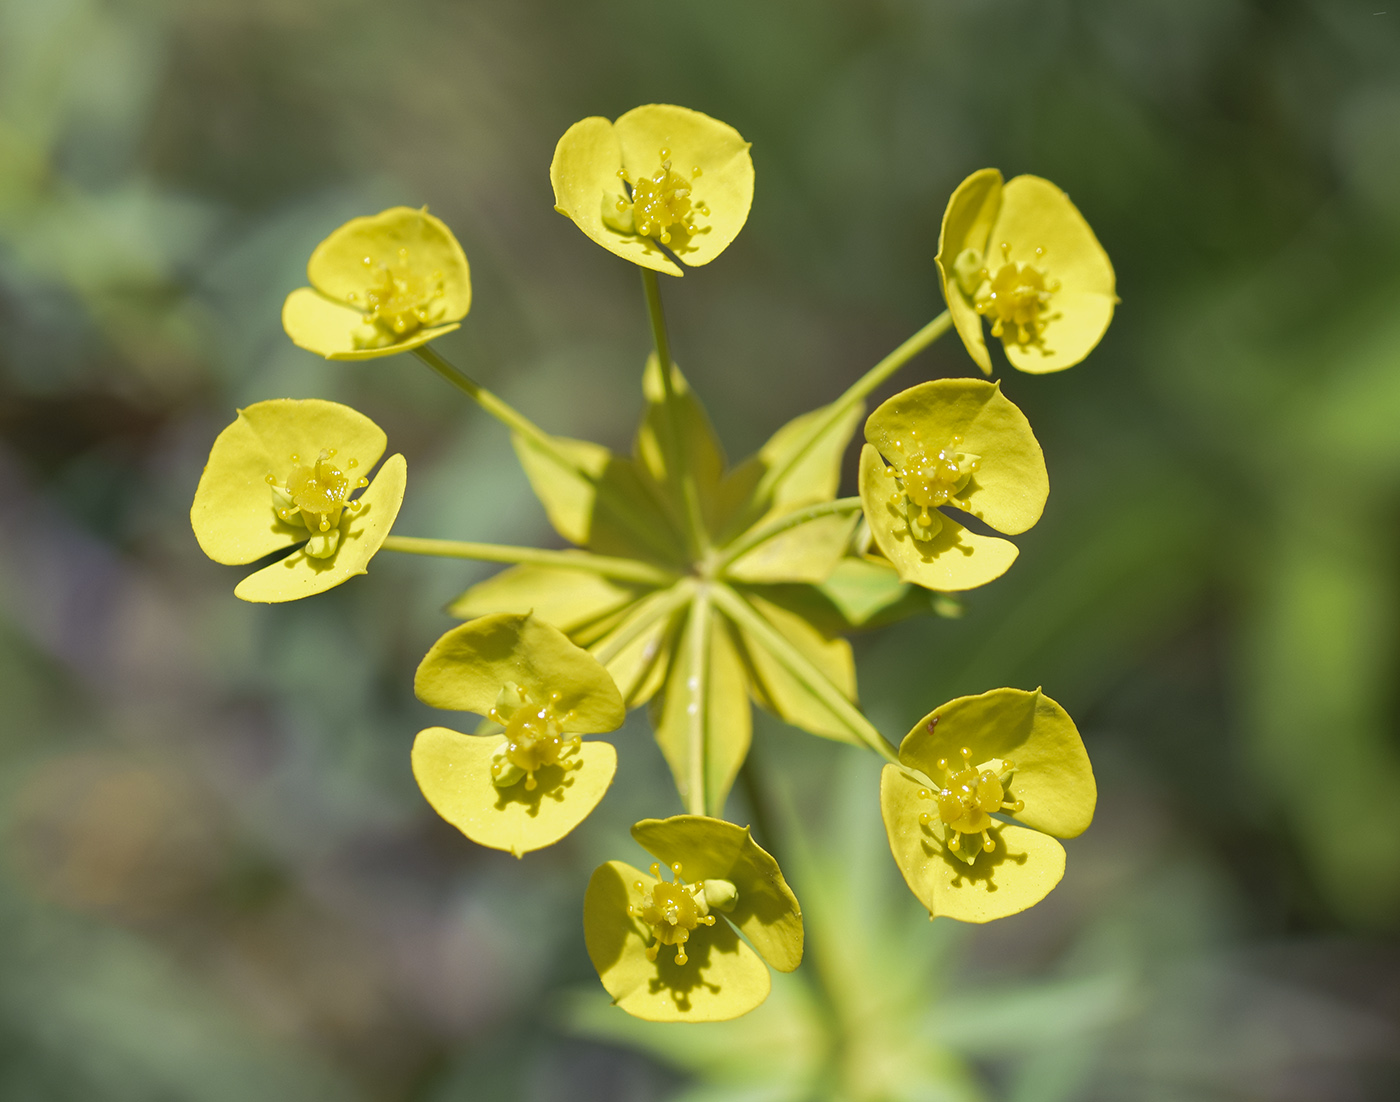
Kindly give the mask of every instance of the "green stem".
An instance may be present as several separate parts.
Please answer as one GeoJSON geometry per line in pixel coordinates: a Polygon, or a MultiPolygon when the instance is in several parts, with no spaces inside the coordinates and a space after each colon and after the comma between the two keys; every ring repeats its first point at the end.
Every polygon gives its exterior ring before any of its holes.
{"type": "Polygon", "coordinates": [[[812,446],[853,406],[862,400],[915,356],[944,334],[952,325],[951,314],[945,310],[869,370],[828,407],[826,415],[811,427],[798,447],[791,452],[786,463],[765,473],[754,495],[754,501],[764,501],[776,485],[802,461],[812,446]]]}
{"type": "Polygon", "coordinates": [[[693,597],[693,580],[684,577],[669,589],[658,592],[646,598],[632,621],[619,628],[592,652],[599,662],[606,665],[612,661],[634,641],[693,597]]]}
{"type": "Polygon", "coordinates": [[[690,671],[687,679],[690,701],[687,710],[687,753],[689,785],[685,797],[687,812],[698,815],[707,815],[706,753],[706,725],[708,717],[708,671],[710,619],[712,614],[710,589],[706,584],[697,588],[690,612],[690,619],[687,629],[690,633],[690,671]]]}
{"type": "Polygon", "coordinates": [[[383,549],[403,553],[504,563],[541,565],[594,573],[603,576],[650,586],[667,586],[675,582],[680,575],[638,560],[601,556],[578,550],[553,550],[449,540],[422,538],[390,535],[384,542],[383,549]]]}
{"type": "Polygon", "coordinates": [[[852,702],[784,636],[756,611],[735,591],[723,583],[715,583],[712,595],[716,607],[756,640],[795,678],[823,702],[829,711],[861,742],[894,765],[900,763],[895,749],[852,702]]]}
{"type": "Polygon", "coordinates": [[[861,499],[857,497],[849,497],[815,504],[778,517],[766,525],[752,529],[737,541],[725,548],[714,569],[719,572],[762,544],[789,530],[825,516],[858,511],[862,508],[861,499]]]}
{"type": "Polygon", "coordinates": [[[689,461],[687,442],[683,430],[680,407],[674,388],[671,371],[672,361],[657,273],[649,268],[640,268],[650,323],[660,371],[670,442],[666,457],[667,465],[684,503],[687,537],[691,552],[697,559],[708,551],[708,535],[704,522],[697,488],[689,461]]]}

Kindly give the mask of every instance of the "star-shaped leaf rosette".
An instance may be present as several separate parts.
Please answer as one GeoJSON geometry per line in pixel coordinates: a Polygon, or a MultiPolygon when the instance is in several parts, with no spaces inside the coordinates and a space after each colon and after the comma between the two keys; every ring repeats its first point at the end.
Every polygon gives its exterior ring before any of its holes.
{"type": "Polygon", "coordinates": [[[1005,688],[951,701],[922,719],[901,743],[898,763],[885,766],[881,781],[881,807],[891,850],[910,889],[931,914],[982,923],[1017,913],[1038,903],[1059,883],[1065,868],[1065,849],[1054,839],[1078,837],[1091,823],[1096,802],[1096,786],[1089,759],[1075,725],[1061,706],[1041,693],[1005,688]]]}
{"type": "Polygon", "coordinates": [[[771,987],[767,964],[785,973],[799,967],[804,949],[801,908],[773,858],[753,841],[747,828],[704,816],[682,815],[663,820],[643,820],[632,827],[633,838],[657,859],[646,874],[622,861],[611,861],[594,870],[584,901],[584,934],[590,958],[613,1001],[630,1015],[654,1021],[720,1021],[743,1015],[764,1001],[771,987]]]}
{"type": "Polygon", "coordinates": [[[480,845],[521,855],[553,844],[573,830],[600,802],[615,774],[617,758],[611,743],[581,739],[580,735],[612,731],[621,725],[625,715],[622,699],[608,671],[556,629],[529,614],[500,614],[479,618],[449,631],[427,652],[415,675],[415,692],[422,701],[437,708],[475,712],[491,721],[496,733],[470,735],[436,726],[419,732],[412,751],[413,772],[426,799],[439,814],[480,845]]]}
{"type": "Polygon", "coordinates": [[[386,449],[387,435],[367,417],[344,405],[315,399],[279,399],[256,403],[238,412],[237,420],[218,435],[196,490],[190,519],[201,548],[212,560],[227,565],[245,565],[293,547],[297,550],[242,579],[234,595],[251,602],[284,602],[320,593],[367,571],[367,564],[388,536],[405,494],[406,464],[402,454],[389,458],[371,483],[368,476],[386,449]]]}
{"type": "Polygon", "coordinates": [[[868,418],[860,464],[860,495],[875,544],[904,580],[938,591],[966,590],[984,585],[1006,572],[1019,552],[1009,540],[975,534],[943,510],[956,509],[1006,534],[1023,533],[1039,521],[1049,490],[1043,453],[1023,413],[1001,393],[999,386],[979,380],[949,379],[920,384],[887,400],[868,418]]]}
{"type": "Polygon", "coordinates": [[[983,334],[982,320],[985,316],[1012,366],[1027,373],[1049,373],[1080,363],[1098,343],[1110,323],[1117,301],[1113,265],[1087,223],[1063,190],[1037,176],[1021,175],[1004,184],[997,169],[982,169],[963,180],[950,199],[944,216],[936,260],[946,301],[955,326],[967,350],[984,373],[991,374],[992,365],[983,334]]]}
{"type": "Polygon", "coordinates": [[[424,209],[394,207],[377,215],[351,219],[319,244],[310,259],[306,273],[311,286],[293,290],[284,303],[282,318],[285,330],[295,344],[332,360],[366,359],[409,351],[459,328],[472,303],[469,269],[464,252],[447,226],[424,209]]]}
{"type": "Polygon", "coordinates": [[[677,276],[684,274],[676,260],[691,267],[710,263],[735,239],[748,217],[754,190],[754,172],[748,144],[731,126],[696,111],[675,105],[651,104],[632,109],[614,121],[590,116],[571,126],[558,143],[550,170],[557,210],[571,219],[587,236],[610,251],[645,268],[677,276]]]}

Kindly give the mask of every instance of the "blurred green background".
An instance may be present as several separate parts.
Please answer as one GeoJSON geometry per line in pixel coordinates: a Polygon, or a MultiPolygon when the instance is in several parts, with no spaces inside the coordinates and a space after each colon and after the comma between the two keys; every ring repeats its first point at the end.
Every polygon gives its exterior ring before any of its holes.
{"type": "MultiPolygon", "coordinates": [[[[740,0],[692,5],[564,0],[0,0],[0,1098],[54,1100],[858,1099],[1361,1100],[1400,1094],[1400,18],[1390,0],[740,0]],[[202,558],[186,510],[210,443],[240,404],[281,396],[342,399],[374,417],[410,462],[402,534],[554,545],[499,427],[408,358],[325,364],[286,341],[277,315],[315,243],[348,216],[426,203],[457,232],[473,265],[475,307],[442,351],[551,430],[627,446],[648,339],[636,274],[553,212],[547,170],[556,138],[576,119],[653,101],[684,103],[728,121],[752,141],[758,187],[749,226],[721,261],[664,285],[676,352],[736,459],[794,413],[826,400],[942,308],[932,258],[946,195],[980,166],[1048,176],[1070,192],[1116,263],[1123,305],[1099,350],[1067,375],[1003,379],[1046,447],[1054,492],[1007,578],[967,597],[962,619],[921,618],[856,641],[864,705],[892,737],[945,698],[1002,684],[1043,686],[1078,718],[1101,782],[1100,813],[1046,904],[986,929],[929,923],[899,882],[879,829],[872,761],[762,720],[754,747],[777,808],[774,845],[809,915],[809,963],[738,1027],[645,1028],[608,1009],[583,952],[579,901],[590,868],[607,856],[637,860],[626,825],[681,810],[640,716],[617,737],[624,762],[612,794],[582,832],[525,862],[475,848],[429,812],[408,771],[412,736],[432,715],[411,696],[412,669],[448,621],[441,607],[488,568],[380,556],[369,577],[295,607],[250,607],[231,597],[238,574],[202,558]]],[[[952,337],[903,371],[897,385],[974,369],[952,337]]]]}

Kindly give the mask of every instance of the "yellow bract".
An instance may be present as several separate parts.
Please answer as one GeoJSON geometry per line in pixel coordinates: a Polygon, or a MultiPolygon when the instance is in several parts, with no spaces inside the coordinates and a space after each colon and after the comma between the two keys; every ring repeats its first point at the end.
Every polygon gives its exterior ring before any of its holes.
{"type": "Polygon", "coordinates": [[[293,291],[285,301],[282,317],[285,330],[297,345],[331,359],[354,360],[393,354],[415,348],[456,329],[472,303],[469,270],[464,252],[446,225],[423,209],[395,207],[374,216],[356,218],[338,228],[315,249],[307,267],[310,286],[293,291]]]}
{"type": "Polygon", "coordinates": [[[956,508],[1009,535],[1024,532],[1037,523],[1048,495],[1048,478],[1042,452],[1023,413],[993,384],[973,379],[947,379],[923,383],[898,394],[878,407],[866,422],[866,444],[861,455],[859,484],[863,507],[875,542],[904,580],[938,591],[960,591],[986,584],[1004,573],[1019,552],[1010,541],[975,534],[940,510],[945,506],[956,508]]]}
{"type": "Polygon", "coordinates": [[[658,859],[649,876],[622,862],[608,862],[593,872],[585,899],[584,924],[588,954],[616,1005],[637,1017],[655,1021],[718,1021],[737,1017],[757,1007],[767,996],[771,983],[763,961],[783,972],[795,970],[802,958],[803,931],[800,907],[772,857],[752,840],[747,828],[704,816],[683,815],[664,820],[644,820],[633,826],[633,837],[658,859]],[[674,879],[663,879],[662,862],[674,879]],[[747,937],[747,945],[736,936],[735,928],[747,937]]]}
{"type": "Polygon", "coordinates": [[[921,720],[903,741],[899,753],[902,766],[887,765],[882,772],[881,807],[891,849],[909,887],[934,917],[945,916],[980,923],[1014,914],[1039,902],[1061,880],[1065,861],[1064,849],[1050,836],[1075,837],[1090,825],[1096,801],[1096,787],[1088,756],[1072,720],[1058,704],[1038,691],[1000,689],[949,702],[921,720]],[[1003,822],[1008,816],[1024,826],[1003,822]]]}
{"type": "Polygon", "coordinates": [[[643,267],[678,276],[684,274],[661,246],[690,267],[710,263],[734,240],[747,219],[753,196],[754,174],[748,143],[730,126],[694,110],[673,105],[653,104],[635,108],[613,122],[601,117],[589,117],[571,126],[558,143],[550,170],[557,210],[572,220],[590,238],[608,250],[643,267]]]}
{"type": "Polygon", "coordinates": [[[274,552],[301,544],[292,554],[246,577],[234,590],[241,599],[257,602],[282,602],[316,594],[366,571],[368,562],[387,538],[404,496],[407,465],[401,455],[391,456],[371,483],[367,476],[384,452],[388,440],[375,423],[353,409],[330,401],[279,399],[249,405],[216,439],[194,497],[190,519],[201,548],[212,560],[229,565],[246,565],[274,552]]]}
{"type": "Polygon", "coordinates": [[[1081,361],[1094,348],[1109,325],[1117,301],[1112,264],[1087,223],[1065,193],[1047,180],[1025,174],[1003,184],[999,170],[983,169],[969,176],[954,192],[944,213],[937,263],[944,295],[956,328],[967,349],[984,373],[991,374],[991,361],[982,332],[982,318],[986,316],[1013,366],[1022,371],[1041,374],[1065,369],[1081,361]]]}
{"type": "Polygon", "coordinates": [[[441,637],[418,666],[414,690],[422,701],[436,707],[477,712],[500,726],[499,734],[470,736],[437,726],[418,733],[412,756],[414,774],[425,797],[439,814],[478,844],[520,855],[555,843],[580,823],[602,799],[616,770],[616,753],[609,743],[581,743],[578,734],[610,731],[621,725],[625,715],[622,698],[608,671],[556,629],[528,614],[494,614],[461,625],[441,637]]]}

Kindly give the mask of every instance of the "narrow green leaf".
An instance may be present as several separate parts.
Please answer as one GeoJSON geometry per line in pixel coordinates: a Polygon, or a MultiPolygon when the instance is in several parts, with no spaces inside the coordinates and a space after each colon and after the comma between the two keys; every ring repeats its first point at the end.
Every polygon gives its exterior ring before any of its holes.
{"type": "Polygon", "coordinates": [[[538,618],[569,634],[627,606],[646,592],[643,587],[615,581],[592,572],[521,564],[505,570],[463,592],[448,608],[449,615],[466,619],[497,612],[534,612],[538,618]]]}

